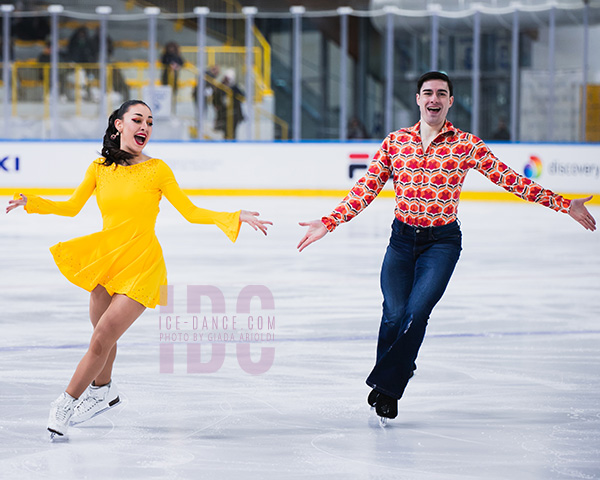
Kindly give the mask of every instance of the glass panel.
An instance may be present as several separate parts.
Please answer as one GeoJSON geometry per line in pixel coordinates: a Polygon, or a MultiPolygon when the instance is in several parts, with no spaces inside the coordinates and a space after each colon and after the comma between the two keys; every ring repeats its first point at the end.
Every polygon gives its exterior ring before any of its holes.
{"type": "MultiPolygon", "coordinates": [[[[195,2],[172,0],[161,3],[161,13],[156,19],[155,97],[150,100],[148,90],[150,73],[148,35],[149,22],[141,7],[117,7],[106,23],[109,39],[105,90],[98,55],[97,32],[100,18],[90,2],[71,2],[59,17],[59,56],[57,101],[54,109],[51,100],[50,50],[47,41],[51,21],[46,9],[11,13],[12,37],[8,82],[3,92],[10,100],[1,104],[2,118],[10,118],[10,128],[2,134],[22,138],[98,138],[105,126],[104,112],[109,112],[125,100],[138,97],[151,103],[161,127],[155,131],[159,138],[195,139],[247,138],[248,111],[253,114],[254,139],[288,139],[292,116],[292,23],[289,7],[280,5],[270,16],[259,9],[250,50],[245,46],[245,21],[234,1],[209,0],[204,72],[198,72],[196,15],[190,14],[195,2]],[[252,109],[246,108],[246,55],[252,56],[252,109]],[[197,93],[204,95],[203,132],[198,132],[197,93]],[[167,44],[178,51],[163,63],[167,44]],[[223,13],[236,13],[237,17],[215,18],[223,13]],[[205,76],[198,90],[198,74],[205,76]]],[[[432,16],[394,16],[393,98],[386,98],[386,15],[351,14],[348,19],[347,91],[340,98],[340,17],[329,11],[317,17],[315,7],[304,15],[302,23],[302,139],[339,140],[341,101],[345,102],[349,138],[384,138],[386,105],[393,105],[392,129],[411,125],[420,118],[415,102],[415,80],[432,66],[432,16]]],[[[579,141],[583,139],[583,10],[577,1],[578,8],[556,9],[555,58],[549,59],[549,10],[520,12],[518,94],[518,139],[524,141],[579,141]]],[[[487,140],[496,140],[501,123],[511,128],[512,11],[490,12],[493,8],[508,7],[510,0],[500,0],[484,5],[481,15],[480,102],[473,106],[473,17],[470,0],[447,0],[438,14],[437,68],[447,72],[455,83],[455,103],[448,118],[461,129],[470,130],[475,106],[479,117],[479,135],[487,140]]],[[[590,47],[596,43],[599,9],[590,6],[590,47]]],[[[589,85],[594,86],[597,67],[592,50],[590,57],[589,85]]],[[[424,11],[423,2],[402,1],[399,8],[424,11]]],[[[525,4],[539,6],[547,2],[536,0],[525,4]]]]}

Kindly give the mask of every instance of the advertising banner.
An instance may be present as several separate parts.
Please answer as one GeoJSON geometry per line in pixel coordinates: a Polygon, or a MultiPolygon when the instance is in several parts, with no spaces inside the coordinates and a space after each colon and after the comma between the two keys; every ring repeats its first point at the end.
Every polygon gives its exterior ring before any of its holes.
{"type": "MultiPolygon", "coordinates": [[[[341,143],[215,143],[154,141],[148,147],[146,153],[151,156],[161,158],[171,166],[182,188],[198,194],[226,191],[228,195],[243,194],[287,195],[292,194],[336,194],[349,190],[363,174],[379,146],[379,142],[341,143]]],[[[50,193],[65,193],[79,184],[87,167],[99,154],[101,147],[100,142],[0,142],[0,190],[5,196],[15,189],[49,189],[50,193]]],[[[600,194],[600,146],[585,144],[497,144],[489,144],[496,156],[519,173],[546,187],[563,194],[600,194]]],[[[463,192],[497,192],[502,190],[477,171],[469,171],[463,192]]],[[[391,190],[391,180],[385,188],[391,190]]]]}

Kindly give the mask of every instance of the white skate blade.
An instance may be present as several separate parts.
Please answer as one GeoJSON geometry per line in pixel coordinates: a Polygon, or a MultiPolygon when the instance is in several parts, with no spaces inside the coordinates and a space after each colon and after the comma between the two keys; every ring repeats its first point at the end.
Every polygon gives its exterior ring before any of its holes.
{"type": "Polygon", "coordinates": [[[79,425],[88,421],[96,417],[121,404],[122,402],[120,398],[120,395],[113,400],[104,408],[95,413],[93,416],[85,420],[80,421],[76,421],[70,420],[70,425],[79,425]]]}
{"type": "Polygon", "coordinates": [[[382,428],[386,428],[386,427],[388,423],[388,418],[384,417],[379,417],[379,423],[382,428]]]}

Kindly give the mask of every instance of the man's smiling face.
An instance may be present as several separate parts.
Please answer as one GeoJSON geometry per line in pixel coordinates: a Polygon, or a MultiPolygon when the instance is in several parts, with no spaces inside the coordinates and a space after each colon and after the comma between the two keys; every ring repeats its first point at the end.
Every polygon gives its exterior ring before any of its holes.
{"type": "Polygon", "coordinates": [[[434,79],[424,82],[419,93],[416,96],[416,101],[419,106],[421,115],[421,120],[433,127],[441,127],[445,121],[449,109],[453,103],[453,98],[449,93],[449,88],[447,82],[438,79],[434,79]]]}

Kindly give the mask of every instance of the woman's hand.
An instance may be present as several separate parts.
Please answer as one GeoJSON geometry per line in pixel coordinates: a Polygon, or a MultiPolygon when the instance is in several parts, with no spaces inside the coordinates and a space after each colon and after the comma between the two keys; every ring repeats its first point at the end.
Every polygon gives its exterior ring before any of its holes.
{"type": "Polygon", "coordinates": [[[241,210],[240,217],[240,222],[249,224],[256,231],[260,230],[265,235],[267,235],[267,225],[273,225],[272,221],[262,220],[258,218],[260,212],[256,212],[241,210]]]}
{"type": "Polygon", "coordinates": [[[9,200],[9,205],[6,209],[6,213],[8,213],[12,210],[20,206],[25,206],[27,203],[27,198],[23,194],[19,194],[21,198],[20,198],[16,200],[9,200]]]}
{"type": "Polygon", "coordinates": [[[307,222],[300,222],[299,225],[309,227],[307,232],[301,240],[297,247],[300,252],[309,245],[314,242],[326,235],[328,231],[324,224],[319,220],[315,220],[307,222]]]}
{"type": "Polygon", "coordinates": [[[596,230],[596,222],[594,218],[590,213],[586,207],[585,203],[591,200],[594,196],[588,196],[588,197],[577,199],[571,200],[569,211],[569,215],[575,220],[579,223],[585,228],[592,231],[596,230]]]}

